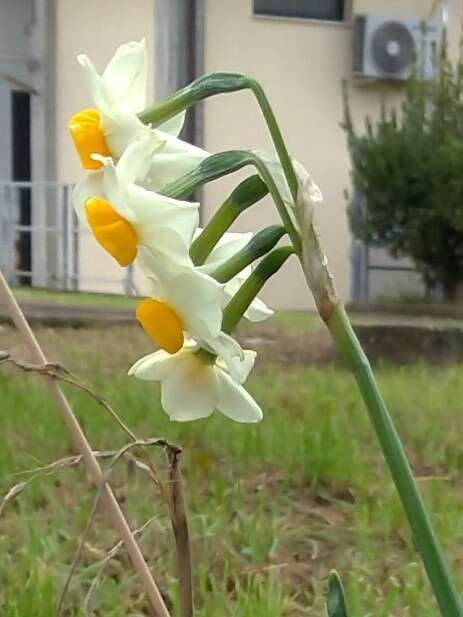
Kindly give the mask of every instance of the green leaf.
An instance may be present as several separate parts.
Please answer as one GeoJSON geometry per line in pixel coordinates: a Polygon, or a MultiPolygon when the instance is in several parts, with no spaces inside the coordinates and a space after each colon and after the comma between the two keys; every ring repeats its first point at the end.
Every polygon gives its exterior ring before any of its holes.
{"type": "Polygon", "coordinates": [[[328,617],[348,617],[348,613],[343,585],[339,574],[334,570],[330,572],[329,583],[329,587],[328,591],[326,609],[328,617]]]}

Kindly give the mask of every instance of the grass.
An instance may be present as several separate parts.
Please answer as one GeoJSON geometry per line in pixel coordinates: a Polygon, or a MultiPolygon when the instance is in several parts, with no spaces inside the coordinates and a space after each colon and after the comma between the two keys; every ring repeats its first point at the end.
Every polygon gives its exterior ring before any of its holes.
{"type": "MultiPolygon", "coordinates": [[[[128,378],[125,371],[132,361],[151,348],[137,327],[113,327],[99,330],[42,330],[38,333],[53,360],[61,359],[70,369],[91,380],[140,436],[164,436],[185,447],[184,463],[193,552],[197,616],[286,617],[323,616],[327,577],[332,566],[337,568],[345,581],[352,616],[404,617],[437,615],[437,610],[362,405],[350,376],[339,366],[276,364],[271,354],[264,355],[249,381],[249,389],[263,407],[266,419],[257,426],[238,426],[220,415],[192,424],[171,424],[160,409],[157,387],[128,378]]],[[[397,422],[458,582],[462,587],[463,491],[463,366],[439,368],[422,365],[404,368],[384,366],[378,371],[380,382],[397,422]]],[[[50,617],[95,495],[83,470],[68,470],[36,481],[7,508],[0,522],[0,614],[4,617],[50,617]]],[[[68,436],[38,377],[20,375],[4,368],[0,371],[0,494],[24,477],[17,473],[71,453],[68,436]]],[[[157,518],[141,542],[170,606],[177,607],[175,556],[165,507],[142,476],[121,464],[114,475],[115,490],[135,528],[155,513],[157,518]]],[[[110,564],[96,595],[96,614],[112,617],[146,614],[146,605],[126,557],[120,556],[110,564]]],[[[85,545],[82,560],[66,601],[68,615],[82,616],[83,599],[105,553],[116,539],[101,512],[85,545]]],[[[118,448],[125,440],[101,408],[82,392],[65,387],[95,449],[118,448]]],[[[20,357],[26,357],[12,330],[0,330],[1,347],[20,357]]],[[[311,319],[286,328],[285,316],[278,318],[275,333],[284,330],[288,339],[296,338],[303,327],[311,328],[311,319]]],[[[164,460],[159,453],[155,459],[161,473],[166,473],[164,460]]]]}

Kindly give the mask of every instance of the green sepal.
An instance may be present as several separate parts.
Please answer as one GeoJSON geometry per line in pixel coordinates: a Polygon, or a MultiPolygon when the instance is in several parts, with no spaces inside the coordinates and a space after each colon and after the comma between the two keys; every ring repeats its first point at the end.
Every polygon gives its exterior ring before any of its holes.
{"type": "Polygon", "coordinates": [[[344,588],[339,574],[334,569],[330,573],[326,607],[327,617],[348,617],[347,604],[346,602],[344,588]]]}
{"type": "Polygon", "coordinates": [[[244,248],[236,253],[214,271],[212,275],[218,282],[223,283],[227,282],[252,263],[257,259],[265,255],[271,251],[286,232],[285,228],[280,225],[273,225],[261,230],[254,235],[244,248]]]}

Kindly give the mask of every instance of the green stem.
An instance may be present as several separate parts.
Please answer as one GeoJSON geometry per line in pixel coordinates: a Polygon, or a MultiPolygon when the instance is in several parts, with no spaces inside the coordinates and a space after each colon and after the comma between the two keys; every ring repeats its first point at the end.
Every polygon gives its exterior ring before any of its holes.
{"type": "Polygon", "coordinates": [[[267,187],[259,176],[255,175],[246,179],[237,186],[223,204],[214,214],[199,236],[195,239],[190,248],[190,256],[195,265],[202,265],[212,250],[220,239],[242,212],[262,199],[268,192],[267,187]]]}
{"type": "Polygon", "coordinates": [[[288,150],[268,99],[260,84],[254,79],[241,74],[233,73],[214,73],[201,77],[158,104],[141,112],[138,116],[142,122],[156,126],[195,104],[199,100],[218,94],[248,89],[252,91],[259,105],[269,130],[275,150],[278,156],[294,201],[296,203],[298,188],[297,179],[288,150]]]}
{"type": "Polygon", "coordinates": [[[354,375],[367,408],[371,420],[413,533],[414,539],[422,558],[423,563],[443,617],[463,617],[463,608],[460,597],[455,587],[443,553],[437,539],[424,503],[418,489],[399,436],[379,390],[369,363],[355,334],[343,307],[336,305],[327,323],[338,347],[354,375]]]}
{"type": "Polygon", "coordinates": [[[300,256],[302,248],[300,235],[293,222],[286,205],[270,172],[265,162],[254,152],[246,150],[232,150],[211,155],[199,164],[194,170],[172,183],[163,187],[162,194],[169,197],[178,198],[187,196],[208,182],[219,178],[239,170],[248,165],[252,165],[256,168],[266,185],[276,206],[283,224],[287,230],[296,252],[300,256]]]}
{"type": "Polygon", "coordinates": [[[226,333],[231,334],[254,299],[258,294],[268,279],[276,273],[291,255],[295,252],[293,246],[283,246],[275,249],[271,252],[259,263],[227,305],[223,312],[222,330],[226,333]]]}
{"type": "Polygon", "coordinates": [[[279,225],[274,225],[263,229],[256,233],[246,245],[213,271],[210,275],[220,283],[225,283],[241,272],[259,258],[269,253],[286,233],[285,227],[279,225]]]}

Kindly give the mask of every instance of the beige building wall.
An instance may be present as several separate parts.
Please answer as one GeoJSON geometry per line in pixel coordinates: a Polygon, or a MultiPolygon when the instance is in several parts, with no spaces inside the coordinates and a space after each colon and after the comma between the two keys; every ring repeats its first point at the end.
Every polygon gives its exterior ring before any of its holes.
{"type": "MultiPolygon", "coordinates": [[[[349,80],[353,116],[359,127],[367,114],[373,117],[377,114],[381,98],[394,105],[400,101],[402,86],[379,83],[360,86],[351,80],[352,30],[350,21],[340,23],[253,16],[252,0],[205,0],[204,48],[204,71],[231,70],[255,76],[265,88],[287,140],[291,153],[305,165],[322,189],[325,200],[316,213],[323,240],[340,294],[345,300],[349,299],[351,280],[350,254],[351,238],[346,217],[346,205],[343,192],[350,187],[348,154],[344,134],[339,125],[342,117],[341,80],[349,80]]],[[[57,141],[58,180],[73,183],[82,173],[67,131],[68,118],[76,111],[92,103],[75,57],[85,51],[102,70],[120,43],[146,37],[151,63],[149,98],[153,100],[156,0],[98,0],[81,0],[78,11],[74,0],[61,0],[56,3],[57,141]]],[[[236,148],[271,149],[271,144],[258,107],[248,91],[209,99],[205,104],[204,123],[204,147],[212,152],[236,148]]],[[[80,253],[81,274],[88,279],[107,279],[107,283],[86,281],[81,288],[114,291],[120,291],[124,272],[84,232],[80,253]]],[[[263,293],[266,299],[273,307],[300,309],[313,306],[293,257],[263,293]]],[[[377,12],[408,17],[441,19],[442,3],[438,0],[354,0],[349,12],[377,12]]],[[[208,219],[240,179],[253,172],[248,170],[217,182],[206,188],[203,209],[204,221],[208,219]]],[[[246,213],[235,226],[236,230],[258,229],[279,220],[271,201],[267,199],[246,213]]],[[[457,52],[462,13],[461,0],[449,0],[449,36],[453,53],[457,52]]],[[[410,278],[383,275],[378,290],[399,288],[408,291],[410,278]]]]}
{"type": "MultiPolygon", "coordinates": [[[[346,203],[342,192],[349,187],[349,161],[344,132],[339,126],[342,116],[341,83],[344,78],[351,82],[352,48],[352,28],[349,22],[341,23],[253,16],[252,0],[206,0],[205,51],[205,71],[224,70],[238,71],[256,77],[266,90],[285,136],[291,153],[305,165],[321,188],[325,200],[316,213],[323,241],[340,295],[346,300],[350,294],[351,270],[349,259],[351,238],[346,217],[346,203]]],[[[238,148],[269,149],[271,145],[259,109],[249,93],[238,93],[207,101],[205,108],[205,147],[211,151],[238,148]]],[[[304,308],[312,306],[294,258],[271,283],[264,295],[273,307],[304,308]]],[[[377,83],[366,86],[351,85],[350,90],[353,115],[359,127],[367,114],[373,117],[378,113],[381,98],[392,105],[400,100],[401,86],[377,83]]],[[[351,9],[355,12],[374,12],[426,19],[434,12],[440,18],[441,4],[430,0],[399,1],[394,0],[355,0],[351,9]]],[[[272,203],[268,199],[243,217],[236,226],[236,230],[257,229],[277,220],[272,203]]],[[[236,176],[219,182],[207,189],[205,207],[206,219],[238,181],[236,176]]],[[[461,2],[451,2],[451,41],[455,41],[461,2]]],[[[408,287],[402,276],[400,284],[408,287]]],[[[394,287],[389,280],[387,287],[394,287]]]]}
{"type": "MultiPolygon", "coordinates": [[[[154,67],[154,22],[155,2],[151,0],[81,0],[77,3],[73,0],[59,0],[56,4],[56,73],[57,77],[56,92],[57,154],[57,177],[60,182],[76,182],[83,174],[67,129],[68,121],[72,114],[86,107],[92,107],[90,94],[83,78],[83,72],[76,60],[78,53],[85,53],[92,59],[98,70],[102,71],[120,43],[146,38],[150,62],[149,101],[153,101],[154,67]]],[[[80,254],[80,271],[83,278],[81,289],[90,290],[123,292],[123,287],[119,281],[123,280],[125,273],[106,252],[101,249],[87,231],[81,233],[80,254]]]]}

